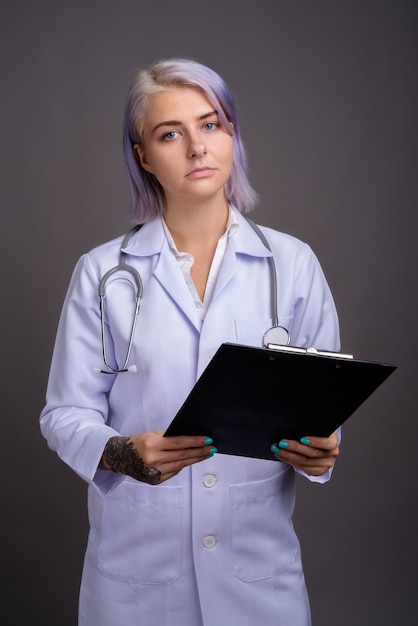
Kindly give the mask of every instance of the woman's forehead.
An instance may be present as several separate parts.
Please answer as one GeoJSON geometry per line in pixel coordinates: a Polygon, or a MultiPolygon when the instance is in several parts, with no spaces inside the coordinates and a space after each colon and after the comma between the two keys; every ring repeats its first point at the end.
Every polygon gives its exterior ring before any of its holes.
{"type": "Polygon", "coordinates": [[[163,91],[157,92],[150,97],[146,111],[146,117],[149,118],[153,116],[168,112],[171,110],[180,112],[183,111],[185,115],[191,109],[205,108],[216,109],[213,103],[205,92],[199,89],[185,86],[178,86],[168,88],[163,91]]]}

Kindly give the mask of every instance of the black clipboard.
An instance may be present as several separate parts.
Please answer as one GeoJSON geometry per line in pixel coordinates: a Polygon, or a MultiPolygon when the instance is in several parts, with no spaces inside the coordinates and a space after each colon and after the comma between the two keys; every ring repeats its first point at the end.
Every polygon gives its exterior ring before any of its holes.
{"type": "Polygon", "coordinates": [[[328,436],[346,421],[357,409],[396,369],[396,365],[355,359],[350,356],[307,349],[279,347],[261,348],[229,343],[223,343],[205,369],[163,436],[188,435],[211,436],[219,453],[273,460],[270,445],[284,439],[299,439],[305,436],[328,436]]]}

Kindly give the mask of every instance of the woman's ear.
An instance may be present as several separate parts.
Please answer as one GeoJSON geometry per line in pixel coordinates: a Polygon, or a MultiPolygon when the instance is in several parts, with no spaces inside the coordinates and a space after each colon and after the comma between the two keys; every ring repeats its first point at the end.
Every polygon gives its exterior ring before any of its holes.
{"type": "Polygon", "coordinates": [[[151,166],[147,160],[145,151],[144,147],[139,144],[134,144],[133,147],[134,152],[136,158],[144,169],[149,172],[153,174],[151,166]]]}

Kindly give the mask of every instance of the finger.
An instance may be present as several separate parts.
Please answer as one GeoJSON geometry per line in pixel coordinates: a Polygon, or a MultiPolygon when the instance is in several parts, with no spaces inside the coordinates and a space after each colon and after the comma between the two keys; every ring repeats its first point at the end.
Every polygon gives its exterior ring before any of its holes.
{"type": "Polygon", "coordinates": [[[310,443],[302,443],[292,440],[280,440],[277,444],[273,444],[271,447],[272,452],[279,458],[282,460],[286,460],[293,457],[289,456],[295,454],[303,458],[315,458],[324,454],[325,451],[312,447],[310,443]]]}
{"type": "Polygon", "coordinates": [[[132,437],[136,450],[146,464],[150,466],[159,466],[163,463],[186,459],[193,456],[206,457],[213,446],[213,442],[211,438],[207,437],[180,437],[164,438],[159,430],[145,434],[132,437]]]}
{"type": "Polygon", "coordinates": [[[163,446],[165,450],[193,449],[202,447],[203,446],[210,446],[214,443],[212,438],[208,436],[174,436],[172,437],[163,437],[163,446]]]}
{"type": "Polygon", "coordinates": [[[332,466],[339,453],[339,448],[337,447],[330,450],[326,450],[310,447],[312,446],[293,441],[282,441],[277,445],[273,445],[271,449],[277,459],[287,462],[296,467],[304,463],[312,464],[317,463],[321,464],[324,460],[328,465],[332,466]]]}
{"type": "Polygon", "coordinates": [[[213,456],[217,451],[217,449],[211,446],[209,454],[202,457],[201,455],[197,456],[189,456],[180,460],[177,460],[169,462],[164,462],[160,467],[161,476],[160,483],[176,475],[183,469],[188,466],[195,464],[213,456]]]}
{"type": "Polygon", "coordinates": [[[323,450],[332,450],[338,446],[338,436],[336,432],[328,437],[322,437],[308,436],[302,437],[299,441],[304,445],[323,450]]]}
{"type": "Polygon", "coordinates": [[[207,444],[196,447],[166,449],[162,449],[155,447],[149,447],[143,446],[141,456],[146,465],[155,466],[161,468],[171,463],[180,463],[188,464],[189,460],[194,458],[200,460],[210,457],[217,452],[217,448],[212,445],[207,444]]]}
{"type": "Polygon", "coordinates": [[[217,447],[206,445],[196,448],[189,448],[177,450],[171,450],[160,453],[159,457],[160,459],[159,466],[167,466],[174,463],[185,466],[194,462],[197,462],[212,457],[217,451],[217,447]]]}
{"type": "Polygon", "coordinates": [[[173,461],[165,462],[161,467],[163,473],[169,472],[173,472],[177,473],[186,467],[200,462],[212,457],[216,452],[216,448],[211,448],[212,451],[207,454],[203,455],[199,454],[200,455],[186,456],[184,458],[178,459],[178,458],[173,461]]]}
{"type": "Polygon", "coordinates": [[[315,457],[320,456],[323,454],[334,454],[338,455],[338,437],[336,433],[333,433],[330,437],[326,438],[318,437],[302,437],[299,441],[284,439],[281,440],[273,446],[282,450],[287,450],[299,453],[308,457],[315,457]]]}
{"type": "Polygon", "coordinates": [[[309,457],[287,450],[285,451],[278,449],[274,453],[276,459],[288,464],[297,469],[304,471],[307,475],[318,476],[322,475],[331,468],[332,468],[335,462],[335,456],[327,453],[327,456],[315,457],[309,457]]]}

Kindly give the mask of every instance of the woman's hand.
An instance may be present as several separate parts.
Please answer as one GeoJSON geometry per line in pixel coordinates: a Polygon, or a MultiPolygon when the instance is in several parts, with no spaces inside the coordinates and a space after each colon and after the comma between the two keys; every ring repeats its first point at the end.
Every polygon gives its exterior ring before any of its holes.
{"type": "Polygon", "coordinates": [[[139,481],[151,484],[159,484],[174,476],[187,466],[201,461],[213,455],[218,450],[212,446],[213,442],[211,438],[206,438],[199,436],[189,436],[163,437],[164,431],[158,430],[126,437],[117,436],[110,439],[106,444],[99,467],[129,476],[139,481]]]}
{"type": "Polygon", "coordinates": [[[274,444],[271,449],[277,459],[287,463],[311,476],[321,476],[328,470],[333,467],[335,461],[339,454],[338,439],[337,433],[334,432],[329,438],[315,437],[303,437],[300,441],[288,440],[281,440],[278,444],[274,444]]]}

